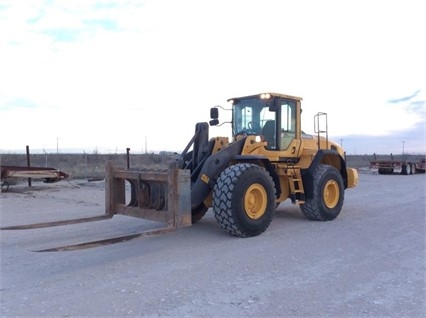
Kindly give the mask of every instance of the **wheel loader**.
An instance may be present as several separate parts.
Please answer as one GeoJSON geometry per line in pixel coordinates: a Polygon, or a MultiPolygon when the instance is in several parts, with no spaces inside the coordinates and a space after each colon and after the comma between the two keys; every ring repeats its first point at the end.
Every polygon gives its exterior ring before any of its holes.
{"type": "Polygon", "coordinates": [[[327,113],[319,113],[314,117],[315,135],[305,134],[301,128],[301,98],[277,93],[260,94],[228,99],[232,106],[232,139],[225,137],[209,137],[209,126],[219,125],[219,107],[215,107],[210,110],[211,118],[210,122],[196,123],[194,136],[182,153],[179,160],[165,173],[148,173],[141,171],[116,171],[111,165],[108,169],[107,214],[119,213],[155,219],[162,215],[163,221],[173,226],[189,226],[200,220],[211,207],[218,224],[229,234],[240,237],[250,237],[258,235],[266,230],[273,218],[275,210],[280,203],[288,199],[293,203],[299,205],[302,212],[308,219],[322,221],[334,220],[339,214],[343,205],[345,189],[355,187],[358,182],[357,170],[346,167],[345,153],[339,145],[328,140],[327,113]],[[130,201],[126,204],[124,179],[130,184],[130,201]],[[165,174],[174,176],[174,181],[165,179],[165,174]],[[158,210],[157,215],[151,210],[158,210]]]}
{"type": "Polygon", "coordinates": [[[302,213],[310,220],[327,221],[335,219],[342,210],[345,190],[356,186],[358,182],[357,170],[346,167],[345,153],[339,145],[328,140],[327,113],[318,113],[314,118],[314,135],[303,133],[301,128],[302,98],[278,93],[264,93],[255,95],[233,98],[227,100],[232,106],[232,137],[209,137],[209,126],[219,125],[219,106],[210,109],[211,121],[195,124],[195,134],[177,160],[171,163],[166,170],[154,170],[115,167],[112,162],[107,162],[105,182],[105,215],[86,218],[3,228],[1,229],[17,229],[64,225],[106,219],[118,214],[158,221],[167,224],[163,230],[154,229],[154,234],[192,225],[202,218],[210,208],[221,228],[233,236],[242,237],[251,237],[259,235],[269,227],[278,204],[286,200],[299,205],[302,213]]]}

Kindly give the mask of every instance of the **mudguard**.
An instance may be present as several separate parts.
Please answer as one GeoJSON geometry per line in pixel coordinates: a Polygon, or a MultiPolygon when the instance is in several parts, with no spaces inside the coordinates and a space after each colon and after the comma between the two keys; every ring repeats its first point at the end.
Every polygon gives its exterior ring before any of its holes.
{"type": "Polygon", "coordinates": [[[339,155],[337,151],[333,150],[325,149],[321,149],[316,153],[315,157],[308,169],[301,169],[304,190],[305,194],[305,198],[312,198],[313,194],[313,184],[314,174],[316,169],[319,164],[329,164],[335,166],[339,171],[342,176],[344,184],[345,190],[348,186],[348,180],[345,160],[339,155]],[[332,163],[330,158],[334,158],[336,162],[332,163]]]}

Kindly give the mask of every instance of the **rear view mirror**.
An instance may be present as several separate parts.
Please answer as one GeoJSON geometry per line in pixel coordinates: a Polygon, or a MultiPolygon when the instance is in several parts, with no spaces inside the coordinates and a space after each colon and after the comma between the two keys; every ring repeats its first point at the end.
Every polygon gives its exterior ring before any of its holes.
{"type": "Polygon", "coordinates": [[[277,101],[276,103],[275,100],[271,100],[273,101],[270,101],[268,107],[269,105],[269,111],[273,112],[277,112],[279,108],[277,101]]]}
{"type": "Polygon", "coordinates": [[[217,119],[212,119],[214,120],[210,120],[209,123],[210,126],[215,126],[219,124],[219,120],[217,119]]]}
{"type": "Polygon", "coordinates": [[[210,115],[211,119],[218,119],[219,115],[219,112],[217,107],[214,107],[210,109],[210,115]]]}
{"type": "Polygon", "coordinates": [[[219,120],[218,119],[219,115],[219,111],[217,107],[214,107],[210,109],[210,115],[211,119],[209,123],[211,127],[219,124],[219,120]]]}

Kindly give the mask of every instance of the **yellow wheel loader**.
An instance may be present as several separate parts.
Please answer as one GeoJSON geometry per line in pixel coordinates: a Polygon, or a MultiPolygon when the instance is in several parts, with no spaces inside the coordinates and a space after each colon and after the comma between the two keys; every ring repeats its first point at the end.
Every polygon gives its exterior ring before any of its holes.
{"type": "Polygon", "coordinates": [[[345,189],[355,187],[358,181],[358,175],[355,169],[347,168],[343,149],[338,145],[328,140],[327,114],[319,112],[315,117],[315,135],[305,134],[301,129],[301,98],[282,94],[269,93],[228,99],[232,106],[232,141],[227,137],[217,137],[209,138],[209,126],[219,125],[219,112],[217,107],[211,109],[211,122],[196,123],[194,136],[182,153],[179,160],[165,172],[146,172],[142,170],[117,170],[110,165],[107,171],[107,215],[124,214],[166,222],[171,228],[189,226],[198,221],[204,216],[208,209],[212,208],[215,218],[223,229],[232,235],[242,237],[256,236],[266,230],[273,218],[276,207],[289,198],[293,204],[299,204],[302,212],[308,219],[324,221],[332,220],[338,216],[342,209],[345,189]],[[130,199],[127,204],[125,186],[126,182],[130,184],[130,199]]]}
{"type": "MultiPolygon", "coordinates": [[[[13,226],[1,229],[20,229],[62,225],[102,220],[119,214],[159,221],[167,225],[164,229],[151,231],[155,234],[191,225],[200,220],[210,207],[220,227],[233,236],[250,237],[258,235],[266,230],[273,218],[275,210],[280,203],[288,199],[300,206],[301,211],[308,219],[326,221],[335,219],[342,210],[345,189],[355,187],[359,181],[357,171],[346,166],[344,151],[339,145],[328,140],[327,113],[318,113],[314,119],[314,135],[305,134],[301,128],[301,98],[282,94],[264,93],[256,95],[228,99],[232,106],[232,139],[225,137],[209,137],[209,126],[219,125],[219,111],[217,106],[210,110],[211,121],[196,124],[194,136],[175,162],[171,163],[167,170],[157,171],[142,169],[116,168],[109,161],[106,168],[105,214],[84,219],[78,219],[20,226],[13,226]]],[[[124,241],[127,237],[110,239],[124,241]]],[[[130,238],[138,236],[133,234],[130,238]]]]}

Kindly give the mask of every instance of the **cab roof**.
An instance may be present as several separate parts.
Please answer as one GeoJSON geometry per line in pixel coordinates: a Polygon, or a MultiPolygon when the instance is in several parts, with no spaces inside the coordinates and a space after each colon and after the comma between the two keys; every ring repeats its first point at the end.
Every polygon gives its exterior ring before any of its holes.
{"type": "Polygon", "coordinates": [[[301,101],[304,98],[289,95],[277,93],[267,92],[265,93],[258,94],[245,96],[240,97],[230,98],[226,101],[235,100],[233,99],[237,100],[247,98],[258,97],[262,96],[260,95],[268,94],[272,97],[277,97],[289,99],[301,101]]]}

